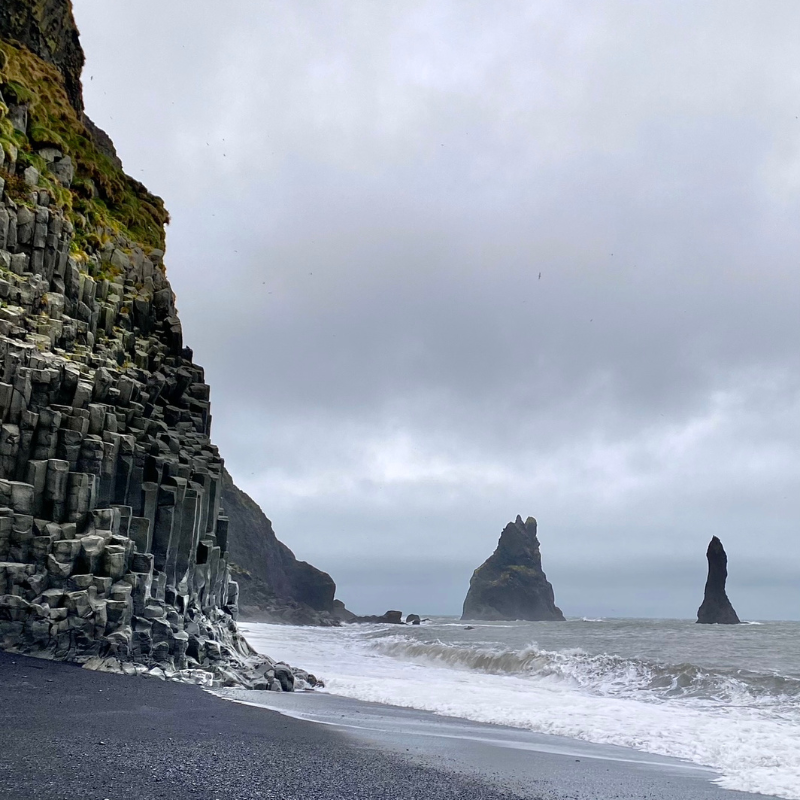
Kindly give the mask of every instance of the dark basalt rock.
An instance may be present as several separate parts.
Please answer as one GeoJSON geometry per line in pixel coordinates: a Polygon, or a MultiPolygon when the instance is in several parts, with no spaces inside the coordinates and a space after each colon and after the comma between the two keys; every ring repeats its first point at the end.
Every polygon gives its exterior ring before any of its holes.
{"type": "Polygon", "coordinates": [[[727,555],[720,540],[715,535],[711,540],[707,550],[708,572],[703,603],[698,610],[698,623],[709,624],[739,624],[740,621],[726,593],[727,567],[727,555]]]}
{"type": "Polygon", "coordinates": [[[353,622],[356,618],[356,615],[347,609],[342,601],[338,600],[334,600],[333,606],[334,606],[332,614],[335,620],[341,623],[353,622]]]}
{"type": "Polygon", "coordinates": [[[406,618],[406,624],[417,625],[421,625],[421,618],[416,614],[408,614],[406,618]]]}
{"type": "Polygon", "coordinates": [[[230,475],[224,469],[222,499],[228,519],[228,544],[233,572],[239,585],[238,605],[242,616],[265,621],[315,625],[336,625],[350,613],[334,600],[336,585],[330,575],[305,562],[297,560],[291,549],[277,539],[270,522],[256,502],[234,484],[230,475]]]}
{"type": "Polygon", "coordinates": [[[390,610],[381,615],[354,616],[348,621],[358,623],[405,624],[402,619],[402,611],[390,610]]]}
{"type": "Polygon", "coordinates": [[[497,548],[491,557],[474,572],[464,604],[462,620],[504,620],[563,621],[564,617],[560,609],[555,605],[553,589],[542,569],[536,520],[529,516],[524,523],[519,515],[516,521],[508,524],[501,534],[497,548]]]}

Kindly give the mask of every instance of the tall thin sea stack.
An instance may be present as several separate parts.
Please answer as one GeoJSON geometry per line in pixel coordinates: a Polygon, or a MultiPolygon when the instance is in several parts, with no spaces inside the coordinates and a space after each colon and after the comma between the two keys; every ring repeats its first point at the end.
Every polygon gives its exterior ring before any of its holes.
{"type": "Polygon", "coordinates": [[[537,535],[537,521],[529,516],[524,523],[518,515],[515,521],[508,524],[502,532],[495,552],[473,574],[463,608],[462,619],[481,620],[563,621],[564,617],[560,609],[555,605],[553,589],[542,569],[540,547],[537,535]]]}
{"type": "Polygon", "coordinates": [[[705,593],[703,602],[698,610],[698,623],[709,624],[739,624],[740,620],[726,594],[727,566],[727,556],[720,540],[714,535],[707,549],[708,575],[705,587],[705,593]]]}

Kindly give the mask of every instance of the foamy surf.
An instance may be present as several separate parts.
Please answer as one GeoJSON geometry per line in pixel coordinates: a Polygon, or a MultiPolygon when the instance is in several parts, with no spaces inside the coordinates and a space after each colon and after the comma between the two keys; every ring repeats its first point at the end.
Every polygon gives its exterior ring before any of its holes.
{"type": "Polygon", "coordinates": [[[377,639],[370,644],[371,649],[398,659],[501,675],[518,675],[555,683],[563,682],[595,694],[620,697],[634,697],[639,700],[656,702],[669,697],[693,698],[703,703],[716,702],[741,705],[760,704],[772,706],[786,706],[800,696],[800,679],[782,676],[706,669],[690,664],[661,664],[643,659],[626,658],[614,655],[591,655],[579,649],[548,651],[534,645],[518,650],[475,646],[467,647],[438,642],[416,641],[401,635],[377,639]]]}
{"type": "MultiPolygon", "coordinates": [[[[653,660],[585,652],[578,648],[542,648],[532,643],[520,649],[503,648],[499,641],[454,642],[441,640],[458,635],[451,621],[423,632],[377,626],[357,626],[341,629],[316,629],[246,624],[247,637],[256,648],[326,676],[328,692],[349,698],[423,710],[479,722],[501,724],[597,743],[631,747],[644,752],[679,758],[719,771],[718,783],[726,788],[800,800],[800,681],[797,677],[729,669],[714,669],[686,663],[672,664],[653,660]]],[[[491,632],[500,641],[509,636],[508,630],[491,632]]]]}

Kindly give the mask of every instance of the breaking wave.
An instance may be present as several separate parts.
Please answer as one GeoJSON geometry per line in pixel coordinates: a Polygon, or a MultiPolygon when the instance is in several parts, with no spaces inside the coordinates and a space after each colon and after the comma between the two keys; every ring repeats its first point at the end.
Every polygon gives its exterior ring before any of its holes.
{"type": "Polygon", "coordinates": [[[756,704],[781,704],[800,699],[800,680],[782,675],[708,669],[691,664],[667,664],[606,654],[590,655],[578,649],[562,651],[549,651],[533,645],[520,650],[456,645],[442,642],[424,642],[401,636],[394,636],[372,641],[371,648],[384,655],[408,660],[489,674],[520,676],[553,682],[563,682],[582,690],[609,697],[627,697],[642,700],[661,701],[672,698],[691,698],[727,704],[747,705],[756,704]]]}

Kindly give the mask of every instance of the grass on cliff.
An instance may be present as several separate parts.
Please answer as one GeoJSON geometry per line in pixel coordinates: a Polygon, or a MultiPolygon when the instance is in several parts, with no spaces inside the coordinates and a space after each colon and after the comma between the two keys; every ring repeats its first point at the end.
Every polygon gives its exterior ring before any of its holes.
{"type": "MultiPolygon", "coordinates": [[[[125,174],[112,159],[96,145],[69,101],[61,73],[26,49],[4,41],[0,46],[0,87],[5,103],[0,103],[0,143],[8,158],[15,151],[20,167],[34,166],[41,173],[40,187],[48,190],[56,203],[66,211],[75,228],[75,241],[78,251],[93,250],[102,244],[97,228],[108,228],[150,248],[164,249],[165,234],[164,226],[170,221],[162,200],[152,194],[139,182],[125,174]],[[53,147],[70,156],[75,167],[75,178],[70,189],[63,187],[48,173],[45,161],[35,153],[43,147],[53,147]],[[29,121],[26,135],[15,131],[8,118],[8,104],[24,104],[28,106],[29,121]]],[[[16,176],[5,176],[10,197],[26,203],[31,190],[16,176]]]]}

